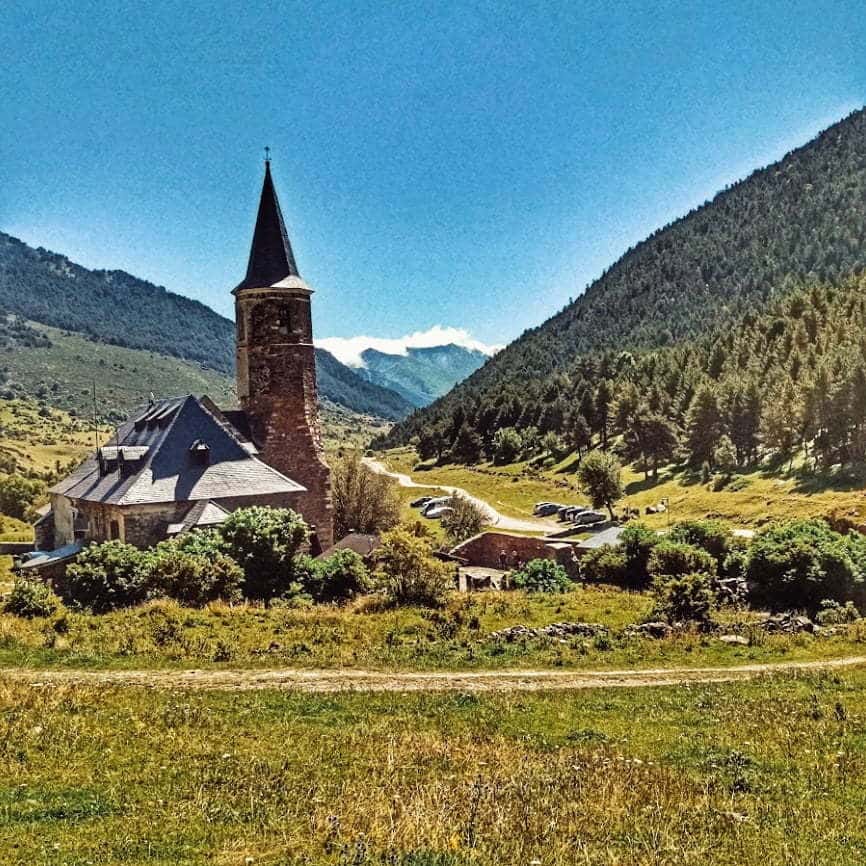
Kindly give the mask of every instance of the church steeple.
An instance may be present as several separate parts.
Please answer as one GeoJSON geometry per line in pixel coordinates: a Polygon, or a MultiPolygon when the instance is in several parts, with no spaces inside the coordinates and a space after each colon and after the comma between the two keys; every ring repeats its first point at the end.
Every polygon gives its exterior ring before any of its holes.
{"type": "Polygon", "coordinates": [[[308,523],[315,526],[320,545],[330,547],[333,537],[333,513],[329,469],[325,458],[318,413],[315,348],[313,342],[311,301],[312,291],[299,276],[276,196],[268,159],[247,273],[243,282],[234,290],[236,321],[237,394],[261,460],[306,488],[296,505],[308,523]]]}
{"type": "Polygon", "coordinates": [[[275,286],[288,277],[300,277],[277,197],[270,169],[270,158],[265,161],[265,174],[246,276],[242,282],[237,286],[237,290],[247,288],[264,288],[275,286]]]}

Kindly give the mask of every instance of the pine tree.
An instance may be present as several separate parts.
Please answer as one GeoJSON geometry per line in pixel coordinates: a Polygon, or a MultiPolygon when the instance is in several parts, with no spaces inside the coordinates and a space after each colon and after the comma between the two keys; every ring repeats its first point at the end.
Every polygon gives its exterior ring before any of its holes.
{"type": "Polygon", "coordinates": [[[699,465],[704,462],[712,464],[714,451],[722,434],[722,418],[716,388],[704,383],[697,390],[689,408],[686,418],[686,446],[689,462],[693,465],[699,465]]]}

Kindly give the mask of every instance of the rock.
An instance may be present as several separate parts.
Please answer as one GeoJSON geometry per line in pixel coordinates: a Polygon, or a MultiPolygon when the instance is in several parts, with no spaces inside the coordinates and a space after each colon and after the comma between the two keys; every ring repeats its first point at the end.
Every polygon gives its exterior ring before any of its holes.
{"type": "Polygon", "coordinates": [[[765,620],[762,624],[763,629],[769,633],[774,633],[795,634],[804,632],[813,634],[816,630],[816,626],[808,617],[801,615],[796,615],[790,612],[786,612],[772,615],[765,620]]]}
{"type": "Polygon", "coordinates": [[[729,645],[746,646],[750,645],[748,639],[740,635],[730,634],[726,634],[719,637],[719,641],[729,645]]]}
{"type": "Polygon", "coordinates": [[[674,629],[667,623],[660,621],[651,622],[630,626],[626,629],[626,633],[632,635],[643,635],[658,639],[668,637],[674,629]]]}
{"type": "Polygon", "coordinates": [[[516,625],[491,633],[487,638],[494,640],[503,640],[510,643],[523,639],[551,638],[566,643],[568,638],[576,636],[583,637],[591,637],[608,632],[607,627],[599,624],[576,622],[559,622],[547,626],[531,628],[524,625],[516,625]]]}

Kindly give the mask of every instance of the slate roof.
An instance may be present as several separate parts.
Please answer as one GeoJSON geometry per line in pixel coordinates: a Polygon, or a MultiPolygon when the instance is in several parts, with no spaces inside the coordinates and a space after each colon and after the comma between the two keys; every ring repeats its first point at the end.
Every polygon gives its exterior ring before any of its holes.
{"type": "Polygon", "coordinates": [[[245,288],[263,288],[275,286],[292,277],[296,278],[300,277],[279,204],[270,171],[270,162],[266,161],[265,174],[246,276],[242,282],[236,287],[235,291],[245,288]]]}
{"type": "Polygon", "coordinates": [[[614,546],[618,546],[622,543],[620,537],[625,528],[622,526],[611,526],[580,541],[574,546],[581,551],[596,549],[606,545],[614,546]]]}
{"type": "Polygon", "coordinates": [[[180,501],[215,500],[231,497],[301,492],[306,489],[257,458],[255,446],[235,428],[207,397],[187,396],[159,401],[148,406],[125,422],[100,456],[92,455],[69,476],[50,490],[72,499],[121,505],[150,504],[180,501]],[[203,462],[189,449],[198,440],[207,444],[207,462],[203,462]]]}
{"type": "Polygon", "coordinates": [[[183,521],[169,525],[167,535],[174,535],[189,531],[193,529],[211,527],[220,525],[230,513],[214,501],[202,500],[195,503],[184,517],[183,521]]]}
{"type": "Polygon", "coordinates": [[[351,533],[317,556],[316,559],[326,559],[337,551],[348,549],[353,551],[365,559],[371,556],[381,545],[381,541],[378,535],[373,534],[351,533]]]}
{"type": "Polygon", "coordinates": [[[37,551],[17,564],[16,570],[37,570],[47,566],[54,565],[74,559],[84,547],[85,542],[78,541],[51,551],[37,551]]]}

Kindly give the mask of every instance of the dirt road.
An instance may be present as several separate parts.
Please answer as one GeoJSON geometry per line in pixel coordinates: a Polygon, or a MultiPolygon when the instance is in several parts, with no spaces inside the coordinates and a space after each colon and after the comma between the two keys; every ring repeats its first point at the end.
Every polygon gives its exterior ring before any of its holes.
{"type": "Polygon", "coordinates": [[[505,531],[531,532],[546,533],[562,530],[563,525],[552,521],[536,518],[516,518],[501,514],[490,503],[470,494],[462,488],[447,485],[423,484],[414,481],[409,475],[391,471],[380,461],[370,458],[364,458],[364,462],[372,471],[395,479],[400,486],[407,488],[414,488],[432,490],[439,490],[452,494],[460,494],[469,499],[486,513],[489,524],[505,531]]]}
{"type": "Polygon", "coordinates": [[[386,672],[348,669],[332,670],[279,669],[265,670],[155,670],[103,671],[62,669],[58,670],[38,670],[22,668],[0,669],[0,681],[23,682],[38,686],[73,684],[103,686],[132,686],[165,689],[239,691],[273,689],[315,693],[356,692],[487,692],[567,690],[683,685],[743,681],[767,675],[829,670],[866,666],[866,655],[824,661],[754,664],[726,667],[680,668],[645,670],[585,671],[510,670],[455,672],[386,672]]]}

